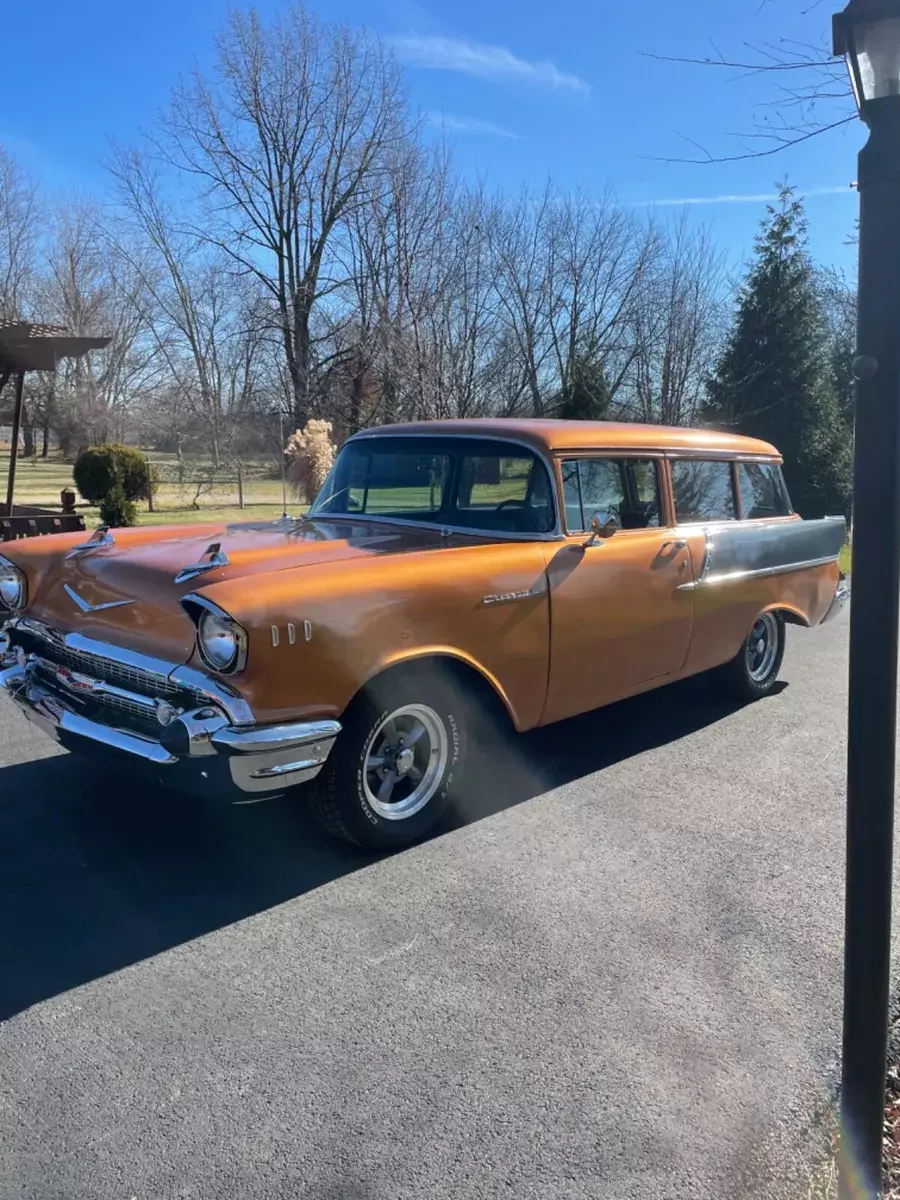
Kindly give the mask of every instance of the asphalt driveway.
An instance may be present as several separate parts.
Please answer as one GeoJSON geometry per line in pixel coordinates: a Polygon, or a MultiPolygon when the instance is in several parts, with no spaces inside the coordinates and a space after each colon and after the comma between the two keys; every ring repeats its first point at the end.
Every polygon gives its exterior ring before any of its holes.
{"type": "Polygon", "coordinates": [[[380,860],[362,857],[318,834],[298,804],[284,801],[212,812],[59,753],[4,704],[0,715],[0,1197],[54,1200],[155,1200],[240,1197],[375,1200],[391,1197],[663,1197],[803,1194],[783,1179],[804,1169],[794,1151],[814,1107],[826,1103],[839,1044],[842,899],[844,723],[847,618],[814,632],[791,629],[781,691],[756,705],[736,710],[696,679],[526,738],[481,764],[465,813],[424,846],[380,860]]]}

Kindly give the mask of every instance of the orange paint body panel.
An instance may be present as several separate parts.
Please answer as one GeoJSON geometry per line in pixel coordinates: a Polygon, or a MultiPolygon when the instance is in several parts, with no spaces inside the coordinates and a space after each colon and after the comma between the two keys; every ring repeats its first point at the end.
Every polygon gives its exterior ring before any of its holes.
{"type": "MultiPolygon", "coordinates": [[[[27,615],[65,634],[76,632],[120,648],[209,671],[196,650],[196,628],[180,601],[191,593],[218,605],[248,632],[247,664],[227,681],[247,701],[258,724],[339,716],[370,679],[402,662],[449,657],[479,674],[503,700],[517,729],[524,730],[611,703],[627,695],[725,663],[736,655],[759,613],[776,608],[802,624],[817,624],[832,603],[839,575],[836,557],[707,579],[712,537],[700,527],[677,527],[668,460],[681,456],[779,464],[777,449],[763,442],[712,431],[582,422],[475,420],[386,427],[364,432],[374,442],[407,437],[494,439],[529,448],[548,466],[559,520],[553,533],[517,537],[345,514],[340,520],[324,514],[291,527],[203,525],[113,531],[114,545],[67,557],[86,535],[58,535],[4,546],[1,553],[24,571],[28,585],[27,615]],[[652,457],[657,463],[661,490],[658,527],[623,530],[587,546],[588,534],[565,532],[559,461],[567,456],[652,457]],[[201,559],[211,544],[218,544],[228,563],[177,584],[177,574],[201,559]]],[[[755,526],[771,540],[780,537],[775,522],[738,521],[751,552],[755,526]]],[[[783,528],[807,524],[784,517],[783,528]]]]}

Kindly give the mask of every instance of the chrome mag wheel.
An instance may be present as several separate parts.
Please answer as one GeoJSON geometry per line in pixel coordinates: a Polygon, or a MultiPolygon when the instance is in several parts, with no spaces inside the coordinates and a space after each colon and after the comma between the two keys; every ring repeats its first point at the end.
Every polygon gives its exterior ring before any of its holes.
{"type": "Polygon", "coordinates": [[[370,740],[363,766],[363,784],[367,802],[375,813],[387,820],[400,820],[411,817],[426,806],[439,787],[447,765],[450,749],[450,739],[444,722],[434,710],[422,704],[408,704],[392,712],[381,721],[370,740]]]}
{"type": "Polygon", "coordinates": [[[780,631],[778,621],[772,613],[764,613],[757,619],[747,640],[745,650],[747,670],[750,678],[756,683],[764,683],[768,677],[778,656],[780,631]]]}

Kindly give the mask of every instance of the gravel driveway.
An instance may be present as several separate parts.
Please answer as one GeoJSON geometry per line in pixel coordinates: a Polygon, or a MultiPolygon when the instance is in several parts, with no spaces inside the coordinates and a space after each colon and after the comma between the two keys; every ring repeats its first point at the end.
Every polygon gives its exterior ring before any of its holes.
{"type": "Polygon", "coordinates": [[[827,1096],[839,1043],[842,905],[844,724],[847,618],[815,632],[791,629],[781,691],[756,705],[735,710],[697,679],[524,738],[481,764],[464,817],[423,846],[380,860],[361,856],[320,836],[295,801],[210,811],[59,754],[5,704],[0,711],[0,1196],[42,1200],[297,1199],[373,1200],[391,1197],[645,1197],[801,1195],[765,1182],[793,1157],[785,1142],[827,1096]]]}

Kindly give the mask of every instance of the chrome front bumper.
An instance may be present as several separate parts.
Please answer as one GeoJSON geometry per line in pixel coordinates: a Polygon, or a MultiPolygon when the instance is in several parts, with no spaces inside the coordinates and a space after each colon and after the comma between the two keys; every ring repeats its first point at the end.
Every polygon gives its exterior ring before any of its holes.
{"type": "MultiPolygon", "coordinates": [[[[25,717],[66,748],[90,756],[109,753],[171,785],[203,794],[237,793],[237,798],[276,793],[314,778],[323,766],[342,727],[336,720],[320,720],[275,725],[235,724],[233,712],[211,700],[186,711],[174,709],[169,701],[145,693],[153,690],[152,684],[138,692],[76,671],[12,643],[8,635],[0,631],[0,694],[8,697],[25,717]],[[142,726],[129,728],[126,718],[136,715],[142,726]]],[[[93,656],[85,661],[118,664],[128,659],[130,670],[136,673],[135,657],[103,643],[91,643],[90,651],[57,635],[59,649],[93,656]]],[[[185,669],[169,663],[169,674],[146,674],[146,679],[184,679],[185,669]]],[[[30,635],[50,632],[33,622],[25,630],[30,635]]],[[[201,692],[197,681],[192,678],[191,694],[201,692]]],[[[245,718],[250,711],[242,704],[238,715],[245,718]]],[[[210,690],[217,681],[207,680],[210,690]]]]}
{"type": "Polygon", "coordinates": [[[831,620],[838,615],[850,598],[851,592],[850,580],[842,573],[841,573],[835,594],[827,611],[821,622],[823,624],[831,620]]]}

